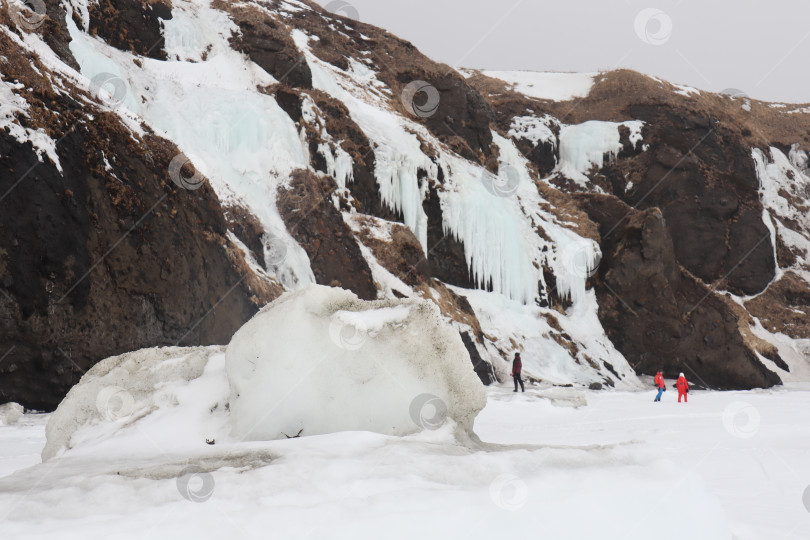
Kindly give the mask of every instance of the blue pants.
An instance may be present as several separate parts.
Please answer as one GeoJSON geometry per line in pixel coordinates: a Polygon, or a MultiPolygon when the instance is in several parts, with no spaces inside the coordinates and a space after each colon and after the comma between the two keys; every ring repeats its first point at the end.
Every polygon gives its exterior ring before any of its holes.
{"type": "Polygon", "coordinates": [[[657,395],[654,401],[659,402],[661,399],[663,392],[664,394],[665,388],[662,387],[661,389],[660,387],[657,395]]]}

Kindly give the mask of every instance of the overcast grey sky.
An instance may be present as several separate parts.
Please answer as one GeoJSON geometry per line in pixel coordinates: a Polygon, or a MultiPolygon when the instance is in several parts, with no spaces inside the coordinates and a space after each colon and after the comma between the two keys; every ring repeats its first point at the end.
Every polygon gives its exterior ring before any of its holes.
{"type": "Polygon", "coordinates": [[[456,67],[515,70],[564,71],[594,71],[626,67],[675,82],[713,91],[736,88],[755,98],[772,101],[810,102],[810,0],[498,0],[315,0],[345,13],[355,10],[360,21],[380,26],[413,43],[428,56],[456,67]]]}

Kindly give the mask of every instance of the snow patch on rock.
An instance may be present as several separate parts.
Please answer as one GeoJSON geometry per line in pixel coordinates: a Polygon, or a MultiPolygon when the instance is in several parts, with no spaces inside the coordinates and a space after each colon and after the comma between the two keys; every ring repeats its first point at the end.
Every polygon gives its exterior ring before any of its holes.
{"type": "Polygon", "coordinates": [[[354,162],[352,158],[342,147],[339,141],[335,141],[326,129],[323,114],[309,95],[303,95],[302,104],[302,117],[304,122],[314,127],[319,134],[322,141],[318,146],[318,153],[325,159],[327,172],[335,181],[339,190],[347,196],[350,194],[346,191],[347,184],[354,180],[354,162]]]}
{"type": "Polygon", "coordinates": [[[807,172],[807,155],[795,145],[787,156],[775,146],[770,148],[770,158],[763,150],[756,148],[751,151],[760,184],[759,193],[763,206],[774,218],[780,235],[787,245],[807,252],[810,242],[810,217],[802,207],[810,194],[810,176],[807,172]],[[795,230],[790,230],[782,224],[779,218],[784,219],[788,223],[797,225],[795,230]]]}
{"type": "MultiPolygon", "coordinates": [[[[0,130],[6,129],[9,134],[21,144],[31,143],[38,157],[39,161],[43,162],[43,155],[47,156],[60,173],[63,172],[59,158],[56,152],[56,142],[40,128],[35,130],[22,126],[16,116],[28,117],[29,103],[14,92],[23,86],[18,83],[10,83],[0,79],[0,130]]],[[[20,171],[21,175],[26,171],[20,171]]]]}
{"type": "Polygon", "coordinates": [[[584,188],[589,182],[587,174],[592,168],[601,169],[605,164],[605,155],[611,160],[616,158],[622,149],[620,127],[627,127],[630,131],[630,143],[635,146],[642,140],[643,121],[634,120],[620,123],[599,121],[590,121],[575,125],[566,125],[562,127],[560,134],[560,162],[557,169],[560,173],[574,181],[584,188]]]}
{"type": "Polygon", "coordinates": [[[696,88],[684,85],[673,84],[672,84],[676,89],[674,93],[686,97],[690,97],[694,95],[697,96],[701,95],[701,92],[696,88]]]}
{"type": "Polygon", "coordinates": [[[486,76],[504,81],[512,86],[513,90],[529,97],[555,101],[565,101],[586,96],[590,93],[595,77],[600,73],[564,73],[517,71],[483,71],[482,73],[486,76]]]}
{"type": "Polygon", "coordinates": [[[536,146],[543,143],[547,143],[551,144],[553,148],[557,148],[557,137],[552,127],[559,129],[560,125],[559,121],[553,117],[547,114],[542,117],[530,116],[516,117],[512,119],[508,136],[517,139],[523,139],[529,141],[536,146]]]}

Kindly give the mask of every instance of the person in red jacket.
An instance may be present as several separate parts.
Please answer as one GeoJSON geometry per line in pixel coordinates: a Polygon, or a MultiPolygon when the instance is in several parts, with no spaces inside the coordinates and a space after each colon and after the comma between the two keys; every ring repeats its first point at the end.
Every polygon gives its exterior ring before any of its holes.
{"type": "Polygon", "coordinates": [[[676,386],[678,390],[678,402],[681,403],[681,397],[684,397],[684,402],[688,402],[688,398],[687,396],[689,389],[688,383],[683,373],[680,373],[678,378],[676,382],[676,386]]]}
{"type": "Polygon", "coordinates": [[[663,393],[666,389],[666,384],[663,376],[660,371],[656,373],[654,382],[658,389],[658,393],[654,401],[656,402],[660,402],[663,393]]]}
{"type": "Polygon", "coordinates": [[[515,387],[514,392],[518,392],[518,385],[519,383],[522,392],[525,392],[524,384],[521,377],[522,369],[522,363],[519,351],[515,356],[513,362],[512,372],[511,374],[513,377],[515,387]]]}

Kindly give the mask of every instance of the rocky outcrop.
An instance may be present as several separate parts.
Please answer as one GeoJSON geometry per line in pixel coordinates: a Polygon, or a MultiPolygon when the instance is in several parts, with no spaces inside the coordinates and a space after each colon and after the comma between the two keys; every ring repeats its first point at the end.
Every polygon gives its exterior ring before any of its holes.
{"type": "Polygon", "coordinates": [[[781,333],[796,339],[810,339],[810,292],[805,281],[796,272],[787,272],[769,287],[766,292],[746,302],[745,306],[753,316],[757,317],[766,329],[774,333],[781,333]]]}
{"type": "Polygon", "coordinates": [[[333,183],[330,178],[317,175],[309,171],[301,170],[293,173],[289,186],[279,193],[278,208],[289,232],[307,253],[313,273],[318,284],[349,289],[364,301],[377,299],[377,291],[371,276],[371,272],[349,227],[344,223],[343,218],[332,201],[333,183]]]}
{"type": "Polygon", "coordinates": [[[694,275],[710,285],[721,280],[720,288],[741,295],[752,295],[762,292],[774,278],[776,268],[770,232],[762,219],[763,209],[757,190],[759,185],[749,147],[735,134],[719,125],[711,117],[691,117],[673,108],[638,105],[630,108],[630,114],[650,125],[645,143],[650,145],[650,150],[638,156],[636,161],[618,161],[604,173],[619,187],[614,193],[625,202],[640,209],[660,208],[674,243],[677,260],[694,275]],[[627,181],[634,182],[631,190],[626,189],[627,181]]]}
{"type": "Polygon", "coordinates": [[[402,216],[385,205],[381,199],[375,175],[374,162],[374,154],[368,138],[359,126],[353,121],[347,108],[343,103],[318,90],[302,91],[288,87],[282,83],[271,92],[280,106],[300,128],[306,130],[313,169],[327,175],[327,166],[324,158],[318,150],[323,134],[312,126],[302,121],[303,116],[302,109],[304,98],[310,98],[321,112],[325,130],[334,140],[338,140],[342,149],[353,159],[353,177],[350,188],[352,193],[352,206],[359,212],[392,221],[402,221],[402,216]]]}
{"type": "Polygon", "coordinates": [[[480,380],[486,385],[491,384],[496,381],[492,366],[491,364],[483,359],[478,351],[474,341],[467,332],[460,332],[461,338],[473,364],[473,367],[480,380]]]}
{"type": "Polygon", "coordinates": [[[229,245],[222,210],[208,187],[192,193],[178,188],[168,180],[166,171],[175,151],[172,145],[156,139],[144,141],[143,155],[129,153],[128,136],[96,123],[93,129],[74,131],[60,143],[61,175],[51,163],[40,163],[32,149],[2,136],[0,166],[19,175],[4,175],[0,189],[6,195],[0,203],[1,256],[0,267],[3,361],[0,365],[0,401],[17,401],[30,408],[51,409],[86,370],[102,358],[153,345],[226,344],[234,331],[256,311],[260,302],[243,283],[244,277],[228,256],[229,245]],[[103,155],[117,156],[106,174],[101,163],[103,155]]]}
{"type": "Polygon", "coordinates": [[[747,347],[739,331],[737,317],[713,291],[678,263],[674,243],[661,212],[657,207],[642,211],[635,210],[609,196],[583,195],[579,199],[593,220],[599,224],[602,241],[603,256],[596,285],[599,302],[599,316],[609,337],[637,371],[644,373],[664,372],[665,376],[676,377],[681,371],[710,388],[737,389],[771,386],[780,382],[779,377],[764,367],[751,349],[747,347]]]}
{"type": "Polygon", "coordinates": [[[414,287],[429,281],[431,269],[421,245],[411,230],[402,224],[386,221],[376,217],[365,215],[353,215],[351,221],[355,237],[364,245],[370,249],[376,261],[385,269],[408,286],[414,287]]]}
{"type": "Polygon", "coordinates": [[[79,67],[69,48],[70,39],[67,27],[65,6],[58,0],[44,0],[45,10],[46,16],[41,26],[36,30],[42,37],[45,42],[61,60],[71,67],[78,70],[79,67]]]}
{"type": "Polygon", "coordinates": [[[35,58],[23,59],[8,34],[0,32],[0,48],[5,59],[2,70],[3,81],[16,81],[25,109],[4,109],[26,128],[42,135],[31,142],[20,139],[19,131],[0,130],[0,340],[0,402],[16,401],[34,409],[52,409],[88,368],[101,359],[135,349],[160,345],[225,344],[240,326],[279,291],[270,285],[257,283],[238,248],[230,242],[220,202],[207,184],[194,191],[179,188],[169,175],[169,163],[180,153],[173,143],[153,135],[132,133],[115,113],[88,103],[87,93],[63,80],[47,79],[48,68],[35,58]],[[44,151],[53,143],[53,154],[44,151]]]}
{"type": "Polygon", "coordinates": [[[243,4],[239,5],[225,1],[214,2],[216,8],[230,13],[232,19],[241,32],[230,39],[234,49],[247,54],[249,58],[268,73],[274,76],[280,83],[295,87],[312,88],[312,75],[308,64],[290,36],[290,29],[256,5],[243,4]]]}
{"type": "MultiPolygon", "coordinates": [[[[89,33],[97,36],[110,45],[125,51],[130,51],[139,55],[160,60],[167,58],[164,48],[164,39],[162,31],[162,21],[172,19],[171,6],[170,1],[152,0],[100,0],[96,2],[88,2],[88,8],[90,19],[89,33]]],[[[81,26],[81,20],[76,22],[81,26]]]]}

